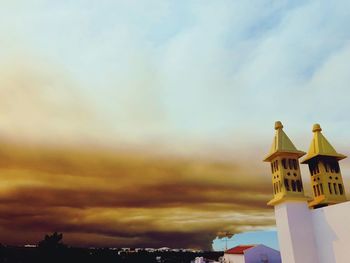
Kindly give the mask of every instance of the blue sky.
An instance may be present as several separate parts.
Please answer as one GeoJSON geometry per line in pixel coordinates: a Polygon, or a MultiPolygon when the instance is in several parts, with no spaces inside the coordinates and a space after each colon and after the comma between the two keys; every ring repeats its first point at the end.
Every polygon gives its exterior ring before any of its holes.
{"type": "MultiPolygon", "coordinates": [[[[239,245],[246,244],[263,244],[272,248],[279,250],[278,240],[277,235],[277,231],[269,230],[270,231],[266,230],[267,231],[260,231],[248,232],[240,233],[235,235],[231,238],[227,240],[227,249],[229,249],[239,245]]],[[[226,239],[222,239],[216,238],[213,242],[213,249],[217,251],[221,251],[225,250],[226,243],[226,239]]]]}
{"type": "MultiPolygon", "coordinates": [[[[4,3],[1,11],[1,58],[3,66],[14,73],[19,67],[29,68],[34,71],[38,78],[52,78],[57,86],[51,88],[52,95],[59,105],[76,106],[90,115],[86,123],[76,124],[66,120],[66,116],[60,117],[70,137],[79,132],[81,126],[105,126],[109,129],[108,140],[116,136],[137,143],[154,137],[163,141],[187,139],[193,141],[223,143],[232,136],[240,139],[234,143],[247,143],[246,137],[253,136],[256,130],[264,126],[260,135],[268,139],[271,124],[277,119],[284,120],[300,134],[309,130],[312,123],[318,121],[332,131],[343,130],[347,125],[348,104],[346,99],[348,78],[347,67],[350,34],[347,28],[349,17],[346,1],[338,1],[331,4],[325,1],[258,1],[253,4],[243,1],[64,1],[56,2],[38,0],[29,2],[15,1],[4,3]],[[64,95],[67,91],[75,94],[73,99],[64,95]]],[[[54,116],[40,116],[40,112],[33,112],[39,119],[56,121],[54,116]]],[[[101,131],[90,129],[85,136],[98,137],[101,131]]],[[[14,114],[24,111],[19,107],[14,114]]]]}

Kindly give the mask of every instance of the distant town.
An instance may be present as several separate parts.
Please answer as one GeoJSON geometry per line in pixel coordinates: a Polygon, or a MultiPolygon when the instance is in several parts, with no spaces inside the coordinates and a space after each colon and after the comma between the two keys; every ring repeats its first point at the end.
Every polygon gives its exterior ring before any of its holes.
{"type": "Polygon", "coordinates": [[[37,244],[29,244],[22,246],[12,246],[0,245],[0,263],[33,263],[48,262],[52,263],[65,262],[83,262],[87,263],[100,262],[107,263],[111,262],[130,263],[189,263],[191,262],[196,263],[219,262],[224,253],[220,252],[207,251],[183,248],[171,248],[167,247],[155,248],[94,248],[96,247],[85,248],[71,247],[63,243],[63,234],[55,233],[50,235],[46,235],[44,239],[37,244]]]}

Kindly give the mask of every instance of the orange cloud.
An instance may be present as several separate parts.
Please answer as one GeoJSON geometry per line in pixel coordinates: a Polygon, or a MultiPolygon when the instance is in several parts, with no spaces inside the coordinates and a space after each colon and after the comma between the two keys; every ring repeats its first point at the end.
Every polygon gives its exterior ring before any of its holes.
{"type": "Polygon", "coordinates": [[[0,171],[2,182],[0,189],[0,227],[6,234],[1,237],[0,242],[20,244],[36,242],[45,232],[60,231],[65,233],[66,242],[76,245],[119,246],[148,246],[199,247],[208,248],[217,231],[221,230],[240,231],[265,228],[273,225],[274,221],[271,210],[265,207],[271,193],[268,179],[249,173],[242,165],[204,160],[162,157],[130,152],[126,153],[102,149],[52,148],[4,143],[0,155],[0,171]],[[86,237],[95,237],[87,241],[86,237]]]}

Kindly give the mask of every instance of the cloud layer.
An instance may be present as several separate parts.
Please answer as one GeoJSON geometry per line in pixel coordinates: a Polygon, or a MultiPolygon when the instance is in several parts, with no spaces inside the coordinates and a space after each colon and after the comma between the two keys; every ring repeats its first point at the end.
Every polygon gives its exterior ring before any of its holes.
{"type": "Polygon", "coordinates": [[[270,211],[265,204],[270,195],[270,186],[267,181],[246,171],[239,165],[201,160],[163,158],[138,154],[123,154],[104,150],[80,149],[51,149],[29,146],[2,145],[1,160],[0,228],[6,233],[1,238],[2,242],[20,243],[25,242],[36,242],[45,232],[60,231],[65,233],[67,242],[78,245],[122,246],[127,245],[139,246],[208,247],[216,232],[223,229],[238,231],[270,227],[275,223],[270,211]]]}
{"type": "Polygon", "coordinates": [[[334,131],[347,127],[346,114],[349,110],[346,99],[348,78],[346,67],[348,59],[350,34],[346,26],[349,22],[346,0],[330,4],[326,1],[311,2],[297,1],[264,1],[253,4],[242,1],[218,1],[214,2],[180,1],[175,2],[167,1],[101,1],[97,4],[83,1],[53,3],[42,0],[35,0],[35,5],[14,1],[4,4],[0,14],[2,18],[0,39],[2,44],[0,53],[2,74],[0,80],[3,98],[2,118],[1,129],[12,135],[19,136],[13,127],[23,129],[37,140],[54,140],[49,136],[59,134],[71,142],[87,139],[107,144],[124,142],[140,144],[150,141],[168,145],[171,140],[175,145],[183,140],[195,143],[219,143],[226,146],[226,138],[241,148],[248,144],[260,126],[262,139],[269,140],[270,130],[265,123],[272,123],[277,119],[286,120],[300,136],[304,136],[313,122],[320,122],[334,131]],[[17,116],[27,115],[34,125],[25,125],[25,120],[18,121],[17,116]],[[21,94],[32,94],[22,100],[21,94]],[[42,132],[36,131],[39,121],[42,132]]]}

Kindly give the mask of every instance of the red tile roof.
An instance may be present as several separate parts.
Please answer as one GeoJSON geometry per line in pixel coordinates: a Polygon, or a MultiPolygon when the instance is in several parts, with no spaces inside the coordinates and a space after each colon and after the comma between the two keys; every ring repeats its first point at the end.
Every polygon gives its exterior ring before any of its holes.
{"type": "Polygon", "coordinates": [[[234,247],[225,251],[225,254],[244,254],[244,251],[253,247],[255,247],[255,245],[240,245],[235,247],[234,247]]]}

